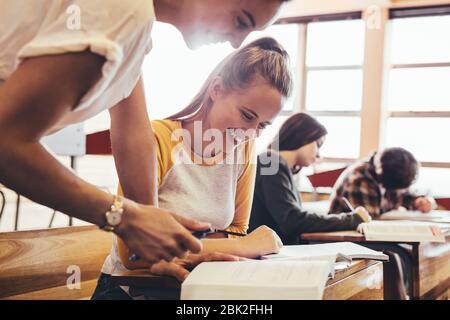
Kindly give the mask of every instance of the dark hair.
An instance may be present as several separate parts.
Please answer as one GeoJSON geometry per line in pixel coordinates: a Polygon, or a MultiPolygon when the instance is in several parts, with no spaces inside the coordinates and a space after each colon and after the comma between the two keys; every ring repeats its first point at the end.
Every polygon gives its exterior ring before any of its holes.
{"type": "Polygon", "coordinates": [[[291,116],[284,122],[277,135],[269,146],[270,149],[274,149],[279,151],[288,150],[295,150],[300,148],[323,137],[328,133],[325,127],[310,115],[303,113],[298,113],[291,116]]]}
{"type": "Polygon", "coordinates": [[[390,148],[383,151],[380,158],[382,173],[379,177],[379,180],[385,188],[390,190],[395,189],[404,189],[409,187],[413,183],[417,176],[419,165],[417,161],[410,152],[402,148],[390,148]]]}

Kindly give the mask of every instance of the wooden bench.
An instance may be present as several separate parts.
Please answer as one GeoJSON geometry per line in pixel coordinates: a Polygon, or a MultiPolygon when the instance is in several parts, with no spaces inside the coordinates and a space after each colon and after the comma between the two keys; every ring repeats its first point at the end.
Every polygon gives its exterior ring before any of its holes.
{"type": "Polygon", "coordinates": [[[84,226],[32,231],[27,231],[4,233],[0,233],[0,299],[57,299],[66,300],[89,299],[95,288],[102,265],[111,248],[112,240],[112,235],[102,231],[95,226],[84,226]],[[80,271],[80,288],[71,288],[66,284],[73,278],[74,272],[78,267],[80,271]]]}

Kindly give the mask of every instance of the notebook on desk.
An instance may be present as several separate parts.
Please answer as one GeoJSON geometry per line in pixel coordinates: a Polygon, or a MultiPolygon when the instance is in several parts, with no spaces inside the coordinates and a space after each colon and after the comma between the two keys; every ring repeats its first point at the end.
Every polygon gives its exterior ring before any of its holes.
{"type": "Polygon", "coordinates": [[[394,210],[382,214],[379,219],[382,220],[403,220],[420,221],[424,221],[446,223],[450,223],[450,211],[440,210],[434,210],[428,213],[423,213],[419,211],[408,211],[394,210]]]}
{"type": "Polygon", "coordinates": [[[367,223],[362,223],[358,228],[365,236],[366,240],[370,241],[403,242],[445,242],[445,235],[450,229],[450,224],[444,224],[415,221],[372,221],[367,223]]]}
{"type": "Polygon", "coordinates": [[[277,261],[250,260],[235,262],[206,262],[199,265],[193,270],[182,284],[181,295],[181,300],[301,300],[318,300],[322,299],[326,283],[334,267],[334,262],[325,260],[303,261],[299,260],[277,261]]]}
{"type": "Polygon", "coordinates": [[[303,245],[299,245],[283,246],[277,254],[272,254],[263,256],[262,259],[284,259],[290,257],[303,260],[310,260],[333,259],[337,262],[342,261],[351,261],[354,259],[366,259],[384,261],[389,260],[388,256],[382,253],[351,242],[336,242],[334,243],[303,245]]]}

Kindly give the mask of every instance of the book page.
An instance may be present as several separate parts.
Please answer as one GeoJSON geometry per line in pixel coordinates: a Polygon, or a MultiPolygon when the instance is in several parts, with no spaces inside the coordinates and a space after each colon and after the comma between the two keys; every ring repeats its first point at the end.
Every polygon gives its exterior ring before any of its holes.
{"type": "Polygon", "coordinates": [[[296,257],[300,259],[328,259],[333,256],[337,257],[336,261],[348,259],[359,259],[388,260],[388,256],[382,253],[351,242],[336,242],[334,243],[303,245],[282,246],[278,254],[274,254],[263,256],[262,259],[276,259],[288,257],[296,257]]]}
{"type": "Polygon", "coordinates": [[[405,220],[422,221],[443,222],[450,223],[450,211],[438,210],[434,210],[428,213],[423,213],[419,211],[408,211],[395,210],[384,213],[380,216],[380,220],[405,220]]]}
{"type": "Polygon", "coordinates": [[[253,261],[225,262],[205,262],[196,267],[182,284],[181,299],[321,299],[329,273],[333,268],[333,263],[328,261],[253,261]]]}
{"type": "Polygon", "coordinates": [[[382,241],[390,241],[421,242],[445,242],[445,235],[438,224],[414,221],[372,221],[372,222],[360,224],[360,226],[367,240],[382,241]]]}

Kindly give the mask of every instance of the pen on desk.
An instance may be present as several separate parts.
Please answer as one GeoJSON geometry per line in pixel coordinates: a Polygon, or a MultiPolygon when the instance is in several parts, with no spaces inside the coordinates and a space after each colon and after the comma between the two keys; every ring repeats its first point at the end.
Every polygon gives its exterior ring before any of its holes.
{"type": "Polygon", "coordinates": [[[345,203],[349,209],[353,212],[355,212],[355,210],[351,203],[350,202],[346,197],[341,197],[341,198],[345,203]]]}
{"type": "Polygon", "coordinates": [[[219,233],[223,233],[227,235],[231,235],[243,237],[248,235],[243,233],[234,232],[223,230],[215,230],[215,232],[219,233]]]}

